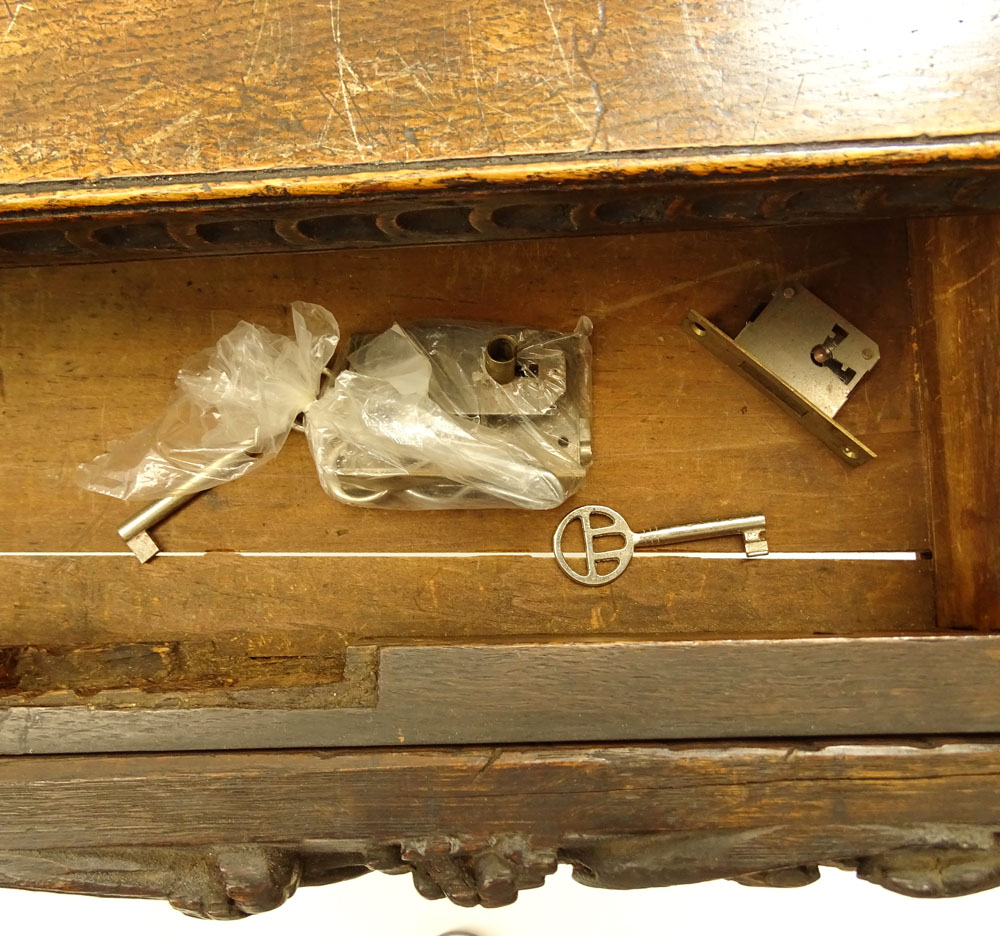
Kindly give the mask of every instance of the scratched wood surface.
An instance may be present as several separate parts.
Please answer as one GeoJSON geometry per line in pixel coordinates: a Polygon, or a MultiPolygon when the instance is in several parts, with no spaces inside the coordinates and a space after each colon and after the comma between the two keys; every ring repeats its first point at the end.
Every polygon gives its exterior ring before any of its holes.
{"type": "Polygon", "coordinates": [[[1000,328],[1000,219],[983,215],[966,219],[914,220],[910,226],[913,281],[926,408],[929,416],[929,443],[934,454],[931,471],[939,614],[945,626],[1000,630],[1000,410],[1000,353],[993,337],[1000,328]]]}
{"type": "MultiPolygon", "coordinates": [[[[0,455],[0,552],[123,551],[114,529],[135,507],[75,488],[74,466],[157,416],[180,361],[231,328],[240,317],[287,331],[286,302],[301,297],[326,303],[347,332],[433,316],[522,320],[567,328],[583,313],[595,320],[594,464],[584,488],[570,503],[608,503],[639,527],[763,511],[774,551],[924,550],[929,543],[924,464],[906,289],[906,237],[901,223],[866,226],[469,245],[382,253],[349,252],[3,271],[4,446],[0,455]],[[763,397],[691,341],[679,325],[692,305],[733,331],[777,281],[798,277],[880,342],[882,360],[841,414],[844,421],[880,454],[878,461],[856,470],[846,467],[763,397]]],[[[272,636],[286,656],[300,652],[324,662],[331,633],[345,640],[544,634],[758,634],[915,632],[934,626],[930,562],[777,561],[754,565],[726,559],[640,559],[609,589],[583,589],[561,575],[550,558],[305,559],[233,557],[219,551],[422,552],[547,551],[561,510],[401,513],[337,505],[321,492],[303,439],[294,434],[280,456],[253,476],[202,497],[161,527],[157,536],[168,551],[210,551],[203,559],[160,559],[144,569],[129,558],[7,556],[0,559],[5,595],[3,634],[8,644],[73,645],[255,633],[272,636]]],[[[698,543],[697,549],[738,549],[737,543],[698,543]]]]}
{"type": "Polygon", "coordinates": [[[122,178],[257,172],[267,174],[381,167],[475,158],[496,162],[512,157],[579,156],[663,150],[710,152],[715,148],[778,150],[767,158],[772,168],[786,163],[781,146],[819,151],[833,143],[835,163],[850,158],[851,142],[959,139],[973,145],[994,140],[1000,124],[993,88],[1000,40],[995,4],[982,0],[883,7],[861,2],[789,5],[778,0],[719,0],[629,4],[619,0],[464,0],[294,4],[288,0],[227,0],[223,3],[95,0],[83,6],[68,0],[8,1],[0,14],[0,199],[11,211],[22,196],[76,183],[89,192],[115,190],[122,178]]]}
{"type": "Polygon", "coordinates": [[[545,836],[579,833],[724,832],[777,827],[793,837],[817,826],[870,826],[935,824],[943,837],[947,826],[996,825],[999,820],[995,790],[1000,777],[1000,750],[994,739],[852,744],[629,745],[442,749],[154,755],[82,759],[76,756],[0,759],[0,792],[4,806],[3,848],[48,848],[138,844],[214,845],[228,842],[421,838],[452,828],[477,839],[504,832],[545,836]]]}

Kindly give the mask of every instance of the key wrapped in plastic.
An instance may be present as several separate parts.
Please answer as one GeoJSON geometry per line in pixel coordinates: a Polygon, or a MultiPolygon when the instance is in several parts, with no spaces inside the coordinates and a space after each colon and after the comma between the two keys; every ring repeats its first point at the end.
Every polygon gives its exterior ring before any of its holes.
{"type": "Polygon", "coordinates": [[[572,333],[476,323],[436,322],[404,328],[398,325],[378,336],[355,335],[346,365],[306,415],[306,431],[324,491],[341,502],[365,506],[402,509],[511,507],[543,510],[558,506],[581,485],[590,461],[591,359],[591,320],[582,317],[572,333]]]}
{"type": "Polygon", "coordinates": [[[177,390],[160,418],[124,441],[110,442],[107,452],[78,467],[78,482],[87,489],[126,500],[150,500],[175,494],[202,491],[244,475],[266,463],[280,450],[297,416],[316,400],[324,370],[336,350],[340,332],[333,315],[321,306],[297,301],[291,305],[295,335],[294,339],[242,321],[211,348],[184,364],[176,379],[177,390]]]}

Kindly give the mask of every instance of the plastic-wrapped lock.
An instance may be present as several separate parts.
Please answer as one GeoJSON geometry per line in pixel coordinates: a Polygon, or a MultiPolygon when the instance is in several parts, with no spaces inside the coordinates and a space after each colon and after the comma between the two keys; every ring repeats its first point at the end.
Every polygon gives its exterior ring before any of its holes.
{"type": "Polygon", "coordinates": [[[591,459],[591,321],[582,317],[573,332],[564,333],[498,324],[435,322],[404,328],[398,324],[380,335],[354,335],[341,371],[306,415],[306,430],[323,488],[334,498],[348,504],[401,509],[484,508],[550,509],[559,505],[581,485],[591,459]]]}

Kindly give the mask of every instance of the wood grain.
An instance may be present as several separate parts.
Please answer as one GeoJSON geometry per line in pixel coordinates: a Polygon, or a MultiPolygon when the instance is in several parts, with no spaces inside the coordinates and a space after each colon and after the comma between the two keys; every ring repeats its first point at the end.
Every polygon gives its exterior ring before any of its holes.
{"type": "Polygon", "coordinates": [[[127,751],[360,746],[728,738],[1000,733],[1000,695],[991,689],[1000,682],[1000,636],[963,637],[821,638],[774,641],[652,641],[450,646],[388,646],[379,651],[378,700],[373,708],[288,709],[280,693],[250,709],[224,707],[181,709],[170,694],[150,694],[141,709],[131,698],[120,711],[100,704],[47,706],[44,698],[0,710],[0,754],[83,753],[127,751]]]}
{"type": "Polygon", "coordinates": [[[165,899],[188,916],[227,921],[275,909],[303,886],[337,883],[373,871],[409,875],[418,893],[431,900],[446,897],[461,907],[497,907],[513,903],[521,889],[540,887],[560,863],[572,866],[575,881],[591,886],[621,889],[684,884],[727,877],[752,886],[801,887],[820,878],[819,865],[834,865],[898,893],[924,897],[960,896],[1000,885],[996,800],[997,744],[948,741],[884,744],[635,746],[347,752],[110,758],[25,758],[0,762],[0,790],[5,822],[0,842],[0,886],[107,896],[165,899]],[[43,808],[48,822],[37,828],[37,808],[43,808]]]}
{"type": "MultiPolygon", "coordinates": [[[[563,574],[553,558],[512,556],[403,558],[379,556],[271,559],[211,553],[200,558],[160,558],[143,569],[131,558],[2,558],[8,609],[0,646],[66,647],[120,647],[120,656],[91,661],[117,681],[135,665],[133,678],[141,684],[147,672],[128,651],[140,630],[143,641],[179,642],[192,687],[202,683],[206,668],[195,663],[201,640],[218,641],[220,666],[229,656],[224,648],[244,646],[247,657],[309,657],[326,671],[337,645],[423,639],[640,635],[677,637],[709,636],[915,633],[933,629],[934,575],[930,561],[700,559],[638,556],[619,580],[599,589],[582,587],[563,574]]],[[[255,684],[257,678],[244,671],[231,678],[255,684]]]]}
{"type": "MultiPolygon", "coordinates": [[[[599,501],[617,508],[637,527],[764,511],[774,551],[923,550],[928,543],[923,455],[911,347],[904,228],[896,224],[819,229],[767,230],[469,245],[382,253],[360,252],[3,271],[0,364],[5,378],[4,445],[0,451],[0,552],[124,551],[114,529],[135,507],[75,488],[74,467],[158,415],[180,362],[244,319],[287,332],[287,302],[300,297],[327,303],[346,332],[432,317],[516,319],[566,329],[583,313],[595,319],[595,462],[584,488],[567,506],[599,501]],[[881,453],[877,463],[852,471],[684,334],[681,321],[692,304],[733,333],[777,281],[798,277],[881,343],[882,359],[840,418],[881,453]]],[[[334,503],[321,492],[304,441],[294,434],[279,457],[255,475],[209,493],[170,519],[156,533],[165,550],[209,552],[204,558],[157,560],[146,569],[125,558],[8,556],[1,558],[3,646],[123,648],[93,659],[126,661],[135,642],[183,641],[193,654],[205,639],[270,643],[329,668],[316,633],[342,641],[537,635],[911,633],[935,626],[928,562],[771,562],[758,568],[727,560],[640,559],[611,589],[581,590],[543,558],[246,558],[227,555],[231,550],[334,553],[548,551],[560,512],[461,511],[414,514],[358,509],[334,503]]],[[[204,685],[204,667],[193,667],[186,686],[204,685]]],[[[120,683],[123,666],[107,665],[108,684],[120,683]]],[[[734,550],[737,544],[721,541],[694,548],[734,550]]]]}
{"type": "Polygon", "coordinates": [[[939,577],[938,612],[941,623],[947,627],[987,630],[1000,630],[1000,354],[994,337],[1000,329],[1000,221],[994,216],[911,221],[910,232],[920,374],[925,408],[928,416],[936,565],[939,577]]]}
{"type": "Polygon", "coordinates": [[[317,4],[306,9],[283,0],[239,0],[177,7],[153,0],[122,10],[110,0],[89,3],[84,14],[67,0],[42,0],[0,13],[0,85],[11,92],[0,100],[0,266],[496,240],[577,234],[632,233],[751,223],[777,224],[995,211],[1000,204],[1000,135],[988,83],[997,63],[996,24],[985,0],[875,14],[855,0],[828,10],[764,0],[626,4],[587,0],[426,4],[317,4]]]}
{"type": "Polygon", "coordinates": [[[1,24],[0,83],[10,90],[0,102],[0,178],[8,187],[81,181],[106,192],[124,177],[379,166],[445,159],[630,152],[654,149],[760,148],[990,134],[1000,129],[990,88],[1000,33],[991,4],[967,0],[956,5],[875,12],[855,1],[833,7],[790,7],[777,1],[630,4],[566,0],[513,5],[496,0],[435,3],[298,4],[252,0],[178,5],[151,0],[124,9],[109,0],[87,4],[86,12],[67,0],[40,0],[13,6],[1,24]]]}
{"type": "MultiPolygon", "coordinates": [[[[910,342],[904,230],[898,224],[818,229],[763,230],[511,243],[397,251],[200,260],[55,269],[8,270],[0,273],[6,394],[0,501],[0,550],[118,549],[114,528],[133,508],[75,489],[74,466],[158,415],[180,363],[244,319],[288,332],[288,302],[303,297],[327,304],[346,332],[435,317],[529,321],[546,327],[567,328],[583,313],[595,320],[594,467],[574,504],[603,499],[639,527],[733,511],[767,513],[774,527],[773,548],[782,550],[923,549],[928,541],[920,435],[910,342]],[[692,305],[733,333],[780,279],[799,273],[827,301],[879,341],[883,359],[841,414],[842,421],[880,451],[879,462],[856,474],[840,467],[823,448],[685,336],[680,323],[692,305]]],[[[516,525],[507,511],[430,513],[418,518],[333,504],[321,493],[303,439],[293,436],[278,459],[242,483],[218,489],[161,527],[165,549],[341,550],[346,551],[537,549],[548,543],[558,514],[519,514],[516,525]]]]}
{"type": "MultiPolygon", "coordinates": [[[[436,838],[445,828],[468,840],[481,841],[496,833],[513,833],[556,842],[570,829],[575,836],[707,831],[713,833],[770,828],[787,845],[816,833],[815,846],[838,829],[868,830],[875,845],[889,828],[937,831],[943,840],[966,833],[965,844],[980,847],[992,836],[975,828],[1000,826],[995,788],[1000,777],[1000,748],[993,739],[829,743],[757,742],[732,745],[629,745],[294,752],[7,758],[0,760],[0,845],[3,849],[118,846],[148,843],[188,846],[253,842],[324,842],[436,838]]],[[[755,834],[744,840],[752,852],[755,834]]]]}

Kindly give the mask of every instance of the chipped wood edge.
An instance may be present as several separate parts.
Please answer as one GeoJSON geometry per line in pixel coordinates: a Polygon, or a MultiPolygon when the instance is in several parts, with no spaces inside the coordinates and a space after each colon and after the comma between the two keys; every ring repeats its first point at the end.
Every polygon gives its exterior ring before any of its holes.
{"type": "Polygon", "coordinates": [[[88,703],[47,707],[38,702],[0,708],[0,755],[162,750],[222,750],[310,746],[361,747],[444,744],[585,742],[666,739],[1000,732],[1000,694],[990,690],[1000,684],[1000,635],[607,642],[545,644],[418,645],[380,647],[377,672],[377,703],[367,708],[287,709],[277,693],[270,708],[176,708],[167,695],[160,703],[151,695],[149,707],[100,708],[88,703]]]}

